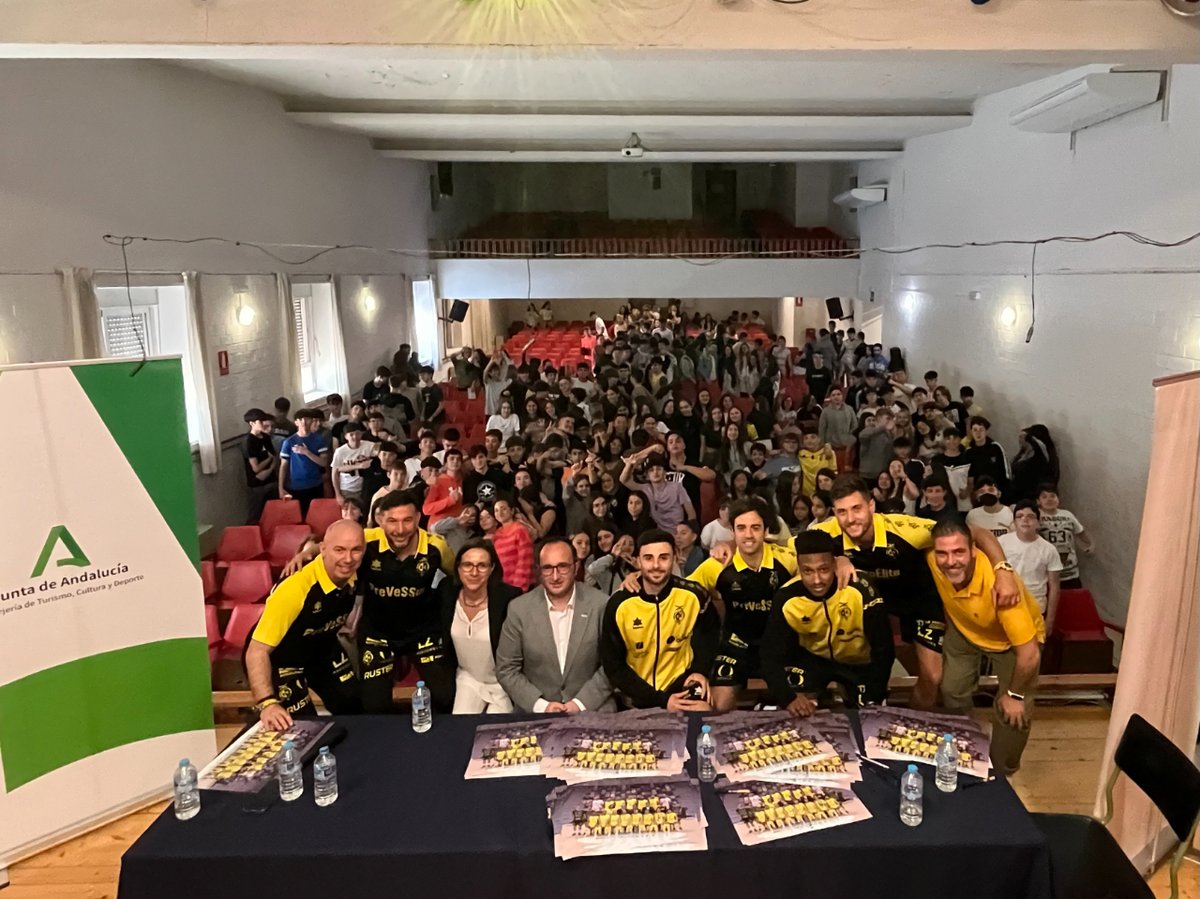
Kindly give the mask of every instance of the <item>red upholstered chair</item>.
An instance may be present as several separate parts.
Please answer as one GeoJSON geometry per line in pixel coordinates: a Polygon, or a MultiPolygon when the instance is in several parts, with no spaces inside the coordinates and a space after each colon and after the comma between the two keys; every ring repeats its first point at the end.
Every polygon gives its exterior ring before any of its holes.
{"type": "Polygon", "coordinates": [[[1066,589],[1061,591],[1053,634],[1048,635],[1045,653],[1047,657],[1045,671],[1052,673],[1106,673],[1112,670],[1112,642],[1105,632],[1107,625],[1098,614],[1092,595],[1088,589],[1066,589]]]}
{"type": "Polygon", "coordinates": [[[225,659],[240,659],[250,636],[257,625],[263,611],[263,605],[237,605],[232,611],[221,642],[221,647],[218,653],[218,658],[225,659]]]}
{"type": "Polygon", "coordinates": [[[273,571],[278,572],[286,565],[312,533],[308,525],[304,524],[290,524],[276,527],[268,549],[268,561],[273,571]]]}
{"type": "Polygon", "coordinates": [[[213,560],[201,560],[201,566],[200,571],[202,579],[203,591],[204,598],[206,603],[211,601],[219,592],[219,587],[216,566],[213,560]]]}
{"type": "Polygon", "coordinates": [[[313,499],[309,507],[305,522],[311,529],[318,539],[323,539],[325,532],[330,525],[341,519],[341,510],[337,500],[329,498],[313,499]]]}
{"type": "Polygon", "coordinates": [[[222,635],[218,623],[217,608],[212,605],[206,605],[205,609],[206,629],[210,664],[216,661],[222,645],[222,635]]]}
{"type": "Polygon", "coordinates": [[[261,559],[266,558],[261,529],[256,525],[224,528],[218,544],[216,555],[217,567],[227,567],[231,562],[261,559]]]}
{"type": "Polygon", "coordinates": [[[299,500],[270,500],[265,505],[258,524],[261,530],[264,544],[269,545],[275,529],[281,525],[292,525],[299,524],[303,521],[299,500]]]}
{"type": "Polygon", "coordinates": [[[748,416],[754,408],[754,397],[740,395],[733,398],[733,405],[740,409],[744,417],[748,416]]]}
{"type": "Polygon", "coordinates": [[[700,521],[705,523],[717,519],[720,499],[718,480],[700,482],[700,502],[701,508],[697,510],[700,515],[700,521]]]}
{"type": "Polygon", "coordinates": [[[261,602],[270,592],[274,584],[270,564],[265,559],[251,561],[235,561],[230,563],[220,591],[214,598],[213,602],[220,608],[229,609],[242,605],[255,604],[261,602]]]}

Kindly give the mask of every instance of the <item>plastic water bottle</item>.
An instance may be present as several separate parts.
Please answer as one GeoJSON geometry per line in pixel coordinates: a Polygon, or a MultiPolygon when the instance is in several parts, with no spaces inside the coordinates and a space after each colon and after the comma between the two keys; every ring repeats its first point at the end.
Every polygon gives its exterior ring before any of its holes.
{"type": "Polygon", "coordinates": [[[417,684],[411,700],[412,712],[412,722],[413,730],[418,733],[424,733],[429,731],[432,725],[431,694],[424,681],[420,680],[417,684]]]}
{"type": "Polygon", "coordinates": [[[173,775],[174,791],[174,811],[178,820],[188,820],[196,816],[200,810],[201,802],[197,784],[198,779],[197,770],[186,758],[181,760],[173,775]]]}
{"type": "Polygon", "coordinates": [[[936,753],[936,787],[943,792],[950,793],[956,790],[958,777],[957,760],[958,754],[953,734],[946,733],[936,753]]]}
{"type": "Polygon", "coordinates": [[[284,742],[284,749],[278,765],[278,777],[280,796],[283,801],[292,801],[298,799],[303,793],[304,788],[301,759],[292,741],[284,742]]]}
{"type": "Polygon", "coordinates": [[[327,745],[320,749],[319,754],[313,765],[314,785],[314,796],[316,804],[323,807],[333,804],[338,798],[338,789],[336,759],[327,745]]]}
{"type": "Polygon", "coordinates": [[[716,742],[711,732],[711,726],[703,725],[697,743],[697,754],[698,776],[701,781],[710,783],[714,781],[716,776],[715,764],[716,748],[716,742]]]}
{"type": "Polygon", "coordinates": [[[901,821],[908,826],[919,826],[923,819],[923,779],[915,764],[909,764],[901,779],[899,816],[901,821]]]}

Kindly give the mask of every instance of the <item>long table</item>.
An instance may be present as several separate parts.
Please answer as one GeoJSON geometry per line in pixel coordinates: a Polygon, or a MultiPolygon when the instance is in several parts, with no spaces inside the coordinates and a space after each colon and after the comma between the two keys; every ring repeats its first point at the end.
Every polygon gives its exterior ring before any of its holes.
{"type": "MultiPolygon", "coordinates": [[[[866,770],[856,790],[875,817],[870,820],[752,847],[742,847],[715,792],[703,785],[709,851],[702,853],[657,853],[560,861],[554,856],[544,799],[556,782],[539,777],[464,781],[474,730],[485,716],[441,716],[427,734],[414,734],[406,717],[368,716],[339,719],[349,733],[337,750],[340,798],[334,805],[318,809],[311,798],[311,770],[306,770],[306,793],[298,802],[276,803],[264,813],[247,812],[245,796],[205,791],[200,816],[180,823],[169,807],[122,857],[119,899],[280,896],[292,899],[401,895],[448,899],[558,896],[564,899],[610,899],[616,895],[751,898],[798,894],[850,897],[881,895],[891,899],[968,895],[976,899],[1049,899],[1049,857],[1042,837],[1010,786],[1002,779],[946,795],[933,788],[932,769],[925,766],[924,824],[912,829],[898,821],[898,786],[878,772],[866,770]]],[[[690,721],[693,742],[700,720],[690,721]]]]}

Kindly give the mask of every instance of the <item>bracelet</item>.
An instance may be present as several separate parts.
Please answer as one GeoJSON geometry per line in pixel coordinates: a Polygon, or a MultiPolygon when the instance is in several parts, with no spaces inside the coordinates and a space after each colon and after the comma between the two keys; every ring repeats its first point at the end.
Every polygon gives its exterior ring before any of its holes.
{"type": "Polygon", "coordinates": [[[1013,573],[1015,570],[1012,564],[1006,560],[994,564],[993,567],[994,571],[1004,571],[1013,573]]]}
{"type": "Polygon", "coordinates": [[[280,704],[278,699],[274,697],[269,697],[257,703],[253,707],[254,710],[260,713],[272,705],[280,704]]]}
{"type": "Polygon", "coordinates": [[[1015,692],[1011,690],[1007,690],[1006,693],[1008,697],[1015,699],[1019,701],[1024,702],[1025,700],[1025,696],[1021,694],[1015,692]]]}

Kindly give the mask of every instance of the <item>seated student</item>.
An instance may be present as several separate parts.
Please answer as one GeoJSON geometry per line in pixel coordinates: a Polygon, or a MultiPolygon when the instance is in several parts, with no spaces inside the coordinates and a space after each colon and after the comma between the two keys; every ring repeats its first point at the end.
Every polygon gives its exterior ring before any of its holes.
{"type": "Polygon", "coordinates": [[[718,613],[697,584],[672,576],[676,550],[673,535],[653,528],[639,536],[635,548],[640,583],[636,590],[619,589],[608,602],[602,627],[600,650],[605,673],[627,704],[640,708],[664,707],[673,711],[711,711],[707,673],[711,667],[719,625],[718,613]],[[690,686],[694,685],[699,698],[690,698],[690,686]]]}
{"type": "Polygon", "coordinates": [[[351,714],[360,711],[358,682],[353,666],[337,635],[354,608],[357,571],[366,547],[362,526],[344,519],[329,526],[317,557],[287,578],[268,597],[263,614],[246,648],[245,663],[256,710],[265,729],[285,730],[293,724],[293,716],[311,716],[316,714],[308,691],[313,690],[332,714],[351,714]]]}
{"type": "Polygon", "coordinates": [[[1038,604],[1018,577],[1014,577],[1019,590],[1019,601],[1011,607],[997,608],[992,597],[997,578],[992,563],[975,544],[970,529],[963,523],[943,520],[932,529],[933,554],[927,561],[945,609],[946,621],[943,648],[944,663],[942,684],[943,704],[948,711],[965,714],[972,708],[982,660],[986,657],[998,679],[990,747],[991,763],[998,773],[1008,777],[1017,771],[1028,737],[1045,628],[1038,604]]]}
{"type": "Polygon", "coordinates": [[[785,584],[777,594],[761,641],[762,668],[772,702],[801,718],[811,714],[832,680],[844,687],[846,704],[856,707],[885,701],[894,655],[892,631],[883,601],[864,576],[838,590],[835,560],[836,540],[824,532],[815,530],[801,533],[795,539],[797,576],[785,584]]]}

